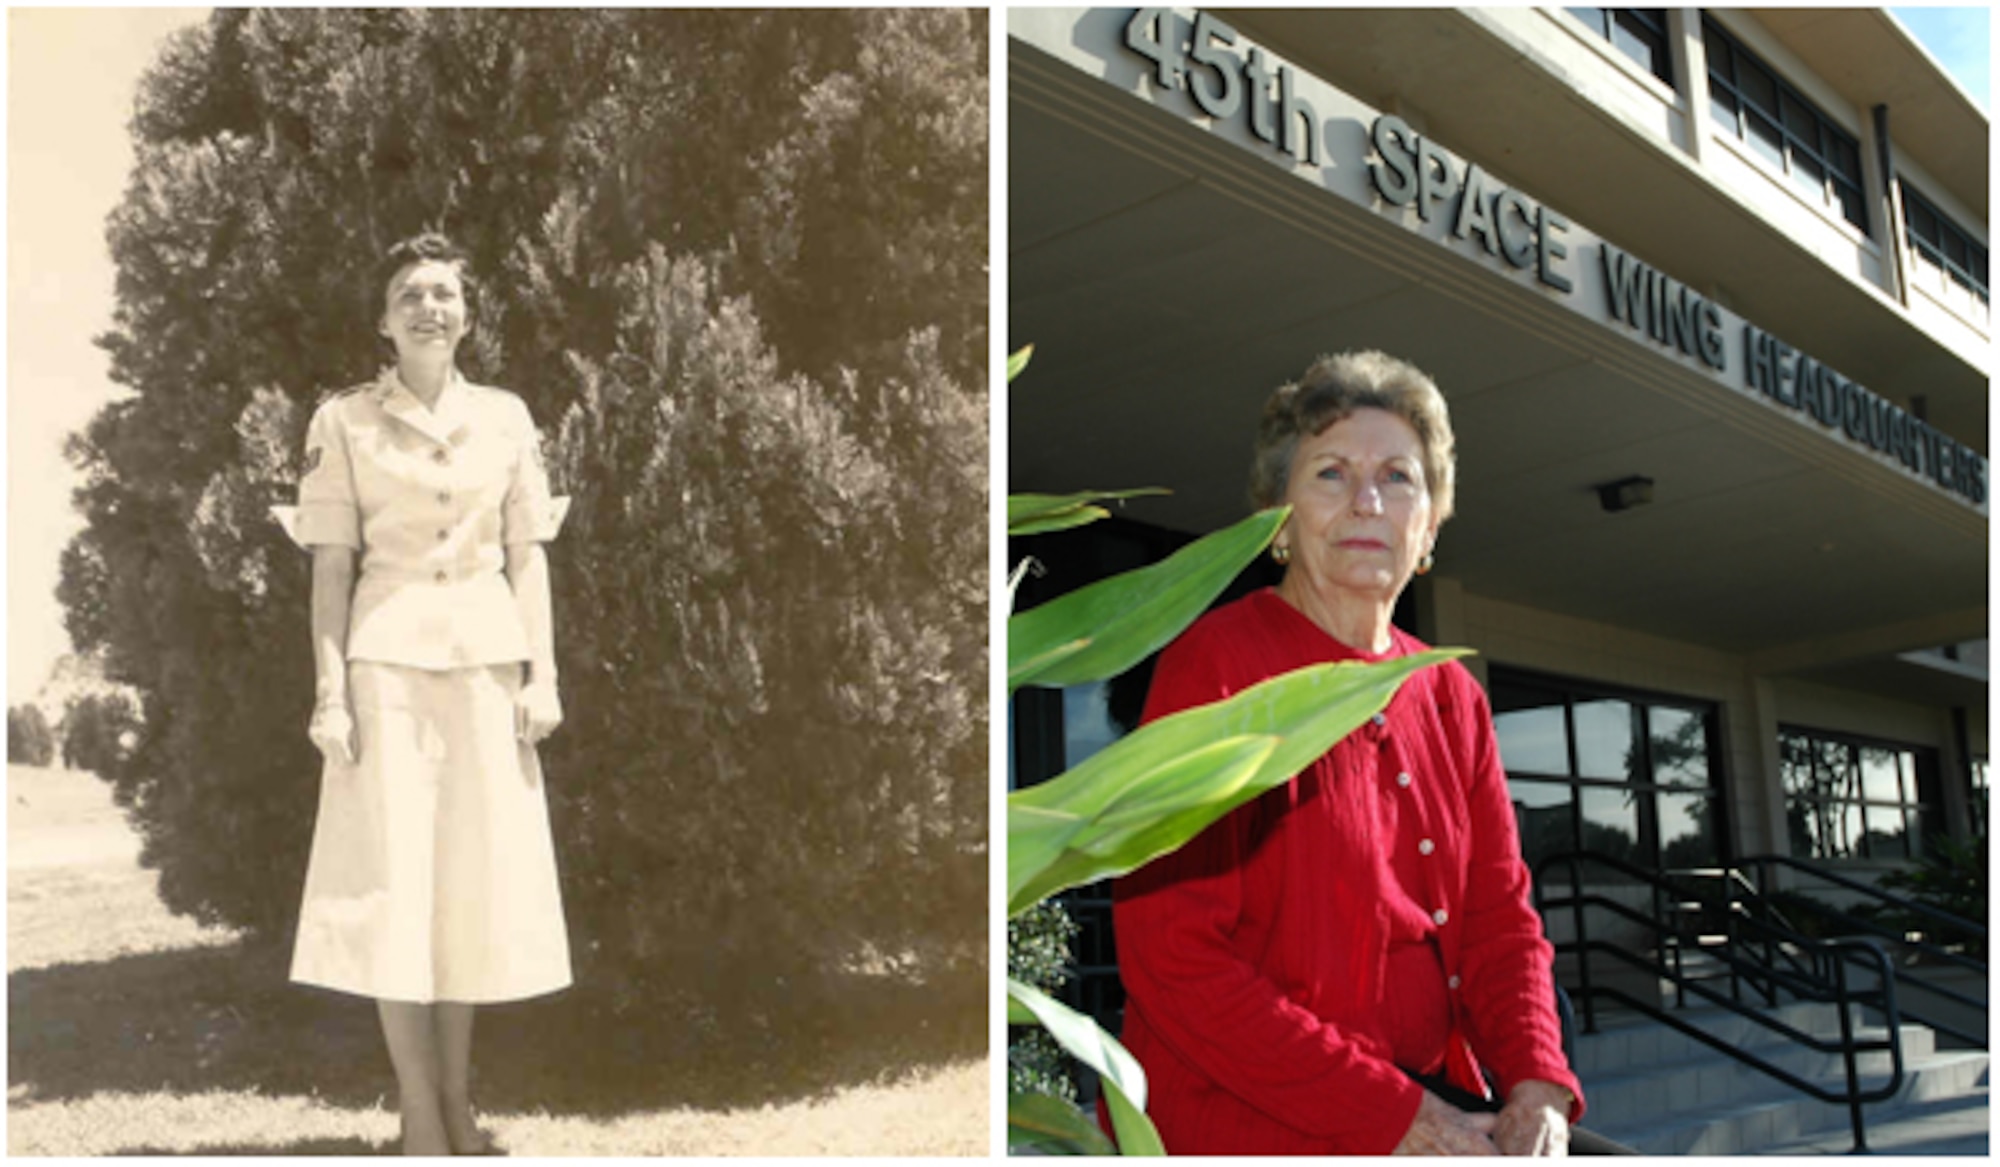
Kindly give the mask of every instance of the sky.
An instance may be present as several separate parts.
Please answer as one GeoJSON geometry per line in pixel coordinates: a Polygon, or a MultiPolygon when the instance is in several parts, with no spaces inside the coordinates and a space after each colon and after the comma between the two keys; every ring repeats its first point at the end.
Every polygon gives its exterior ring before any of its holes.
{"type": "Polygon", "coordinates": [[[15,704],[34,695],[57,657],[70,649],[53,594],[60,550],[80,525],[67,500],[77,478],[62,457],[62,441],[110,397],[106,357],[90,340],[111,326],[113,270],[104,240],[104,222],[122,192],[131,161],[126,131],[138,76],[167,33],[204,18],[204,9],[10,9],[8,13],[7,190],[8,267],[7,342],[7,701],[15,704]]]}
{"type": "Polygon", "coordinates": [[[1976,6],[1907,8],[1893,8],[1889,10],[1990,117],[1991,9],[1983,4],[1976,6]]]}
{"type": "MultiPolygon", "coordinates": [[[[80,525],[67,500],[77,478],[61,455],[63,439],[112,396],[104,355],[90,340],[111,325],[113,270],[104,241],[104,222],[121,193],[132,160],[125,130],[138,77],[168,33],[203,19],[207,9],[163,8],[110,10],[16,8],[8,10],[7,131],[8,296],[7,319],[7,702],[31,699],[69,644],[54,594],[60,550],[80,525]]],[[[1982,6],[1890,10],[1980,105],[1989,109],[1990,11],[1982,6]]]]}

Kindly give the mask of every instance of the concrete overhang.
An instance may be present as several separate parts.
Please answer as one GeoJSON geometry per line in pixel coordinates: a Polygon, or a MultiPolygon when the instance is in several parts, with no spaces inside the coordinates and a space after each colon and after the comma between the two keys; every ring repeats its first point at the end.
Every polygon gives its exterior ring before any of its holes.
{"type": "MultiPolygon", "coordinates": [[[[1379,110],[1409,111],[1427,135],[1689,285],[1754,319],[1791,344],[1818,354],[1845,375],[1900,403],[1922,395],[1930,422],[1984,453],[1991,348],[1955,352],[1941,344],[1881,289],[1840,272],[1647,128],[1593,99],[1550,58],[1477,9],[1257,9],[1214,9],[1242,34],[1379,110]]],[[[1932,133],[1955,146],[1937,160],[1952,171],[1980,174],[1978,206],[1983,209],[1988,143],[1983,117],[1975,136],[1923,129],[1915,110],[1895,117],[1893,136],[1932,133]]],[[[1788,20],[1793,35],[1852,33],[1862,14],[1851,20],[1788,20]]],[[[1875,37],[1897,53],[1907,46],[1907,34],[1875,37]]]]}
{"type": "Polygon", "coordinates": [[[1986,705],[1990,682],[1984,670],[1953,666],[1927,653],[1905,653],[1887,657],[1862,659],[1843,664],[1799,671],[1798,675],[1817,682],[1870,693],[1903,701],[1942,707],[1982,708],[1986,705]]]}
{"type": "Polygon", "coordinates": [[[1861,110],[1884,104],[1890,111],[1890,136],[1898,153],[1909,157],[1985,221],[1988,216],[1990,119],[1888,10],[1876,8],[1781,8],[1744,11],[1820,77],[1861,110]]]}
{"type": "MultiPolygon", "coordinates": [[[[1376,346],[1411,359],[1438,379],[1450,402],[1460,450],[1459,514],[1443,529],[1437,572],[1480,595],[1725,651],[1769,655],[1781,671],[1801,673],[1985,634],[1987,517],[1962,501],[1775,413],[1760,402],[1401,227],[1181,121],[1115,84],[1015,40],[1010,46],[1010,345],[1036,344],[1036,361],[1009,392],[1009,489],[1050,491],[1159,485],[1176,493],[1130,503],[1131,517],[1182,531],[1207,532],[1242,516],[1249,446],[1263,397],[1321,352],[1376,346]],[[1593,486],[1636,473],[1655,479],[1655,502],[1617,515],[1603,511],[1593,486]]],[[[1985,431],[1983,383],[1976,430],[1985,431]]]]}

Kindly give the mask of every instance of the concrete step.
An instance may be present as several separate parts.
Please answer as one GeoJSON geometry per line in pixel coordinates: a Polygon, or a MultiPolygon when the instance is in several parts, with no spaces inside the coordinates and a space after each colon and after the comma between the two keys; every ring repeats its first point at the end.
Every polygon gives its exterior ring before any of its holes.
{"type": "MultiPolygon", "coordinates": [[[[1742,1103],[1783,1100],[1801,1093],[1783,1081],[1698,1043],[1693,1053],[1649,1066],[1639,1065],[1617,1074],[1581,1075],[1594,1124],[1606,1128],[1639,1125],[1668,1114],[1715,1107],[1727,1102],[1742,1103]]],[[[1791,1043],[1760,1042],[1743,1046],[1751,1053],[1801,1079],[1845,1089],[1845,1066],[1842,1056],[1791,1043]]],[[[1920,1026],[1904,1026],[1905,1071],[1936,1061],[1929,1031],[1920,1026]]],[[[1894,1064],[1885,1050],[1857,1056],[1857,1068],[1863,1090],[1886,1085],[1894,1064]]],[[[1879,1038],[1881,1027],[1859,1027],[1857,1037],[1879,1038]]]]}
{"type": "MultiPolygon", "coordinates": [[[[1653,1072],[1662,1066],[1710,1057],[1715,1052],[1704,1043],[1669,1026],[1630,1012],[1613,1021],[1601,1014],[1598,1034],[1578,1035],[1574,1065],[1581,1078],[1612,1077],[1638,1068],[1653,1072]]],[[[1719,1008],[1709,1007],[1673,1011],[1675,1017],[1729,1044],[1754,1051],[1798,1045],[1789,1038],[1746,1017],[1719,1008]]],[[[1838,1014],[1832,1005],[1806,1002],[1793,1002],[1763,1011],[1766,1016],[1822,1039],[1837,1037],[1839,1030],[1838,1014]]],[[[1917,1041],[1919,1053],[1934,1049],[1934,1035],[1925,1029],[1920,1035],[1907,1025],[1904,1030],[1905,1042],[1917,1041]]]]}
{"type": "MultiPolygon", "coordinates": [[[[1694,1100],[1690,1102],[1677,1074],[1651,1119],[1618,1121],[1614,1115],[1600,1115],[1588,1081],[1584,1088],[1593,1101],[1584,1125],[1648,1154],[1718,1154],[1767,1153],[1772,1147],[1802,1143],[1836,1143],[1851,1147],[1850,1118],[1846,1106],[1824,1103],[1771,1081],[1782,1093],[1751,1096],[1726,1093],[1731,1074],[1696,1075],[1694,1100]]],[[[1985,1097],[1990,1058],[1983,1052],[1947,1051],[1908,1061],[1903,1087],[1893,1099],[1863,1108],[1869,1131],[1930,1110],[1956,1110],[1966,1098],[1985,1097]]],[[[1844,1079],[1829,1076],[1818,1080],[1827,1089],[1840,1089],[1844,1079]]],[[[1879,1150],[1883,1140],[1871,1133],[1870,1142],[1879,1150]]],[[[1908,1132],[1898,1126],[1898,1139],[1908,1132]]]]}
{"type": "MultiPolygon", "coordinates": [[[[1879,1155],[1914,1156],[1952,1155],[1987,1156],[1990,1152],[1990,1089],[1983,1085],[1971,1093],[1955,1098],[1900,1107],[1884,1113],[1868,1112],[1866,1130],[1869,1153],[1879,1155]]],[[[1753,1152],[1762,1155],[1797,1156],[1852,1153],[1852,1137],[1845,1126],[1835,1130],[1776,1141],[1753,1152]]]]}

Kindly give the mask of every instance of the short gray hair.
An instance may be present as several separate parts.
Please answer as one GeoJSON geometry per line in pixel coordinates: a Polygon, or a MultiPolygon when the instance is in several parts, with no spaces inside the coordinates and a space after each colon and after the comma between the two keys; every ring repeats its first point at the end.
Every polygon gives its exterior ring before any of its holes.
{"type": "Polygon", "coordinates": [[[1264,407],[1253,457],[1250,490],[1252,505],[1261,509],[1282,503],[1300,438],[1318,434],[1364,407],[1388,411],[1409,423],[1419,438],[1426,484],[1439,523],[1452,516],[1455,497],[1455,442],[1443,394],[1428,376],[1409,363],[1374,349],[1320,357],[1300,379],[1273,390],[1264,407]]]}

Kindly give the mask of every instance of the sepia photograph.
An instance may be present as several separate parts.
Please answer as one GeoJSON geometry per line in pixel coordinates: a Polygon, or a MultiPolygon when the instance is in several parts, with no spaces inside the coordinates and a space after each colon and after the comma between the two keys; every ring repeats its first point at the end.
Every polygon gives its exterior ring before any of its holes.
{"type": "Polygon", "coordinates": [[[1020,1154],[1989,1154],[1988,854],[1991,318],[1988,275],[1990,13],[1980,9],[1016,8],[1006,13],[1008,652],[1009,1151],[1020,1154]]]}
{"type": "Polygon", "coordinates": [[[989,15],[984,9],[56,9],[8,13],[8,1154],[24,1155],[986,1156],[993,1128],[989,1023],[989,15]]]}

